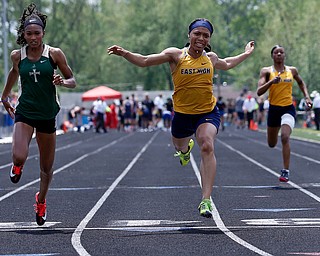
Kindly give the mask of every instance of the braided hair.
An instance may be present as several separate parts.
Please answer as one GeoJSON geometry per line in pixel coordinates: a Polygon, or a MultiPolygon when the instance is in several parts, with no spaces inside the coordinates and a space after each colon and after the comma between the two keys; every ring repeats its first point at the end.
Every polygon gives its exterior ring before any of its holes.
{"type": "Polygon", "coordinates": [[[46,23],[47,15],[43,14],[36,9],[36,5],[33,3],[29,4],[24,10],[22,15],[19,20],[19,23],[16,30],[17,30],[17,37],[16,42],[18,45],[25,46],[27,43],[24,37],[25,22],[32,17],[34,17],[38,19],[40,19],[43,24],[43,30],[45,29],[46,25],[46,23]]]}

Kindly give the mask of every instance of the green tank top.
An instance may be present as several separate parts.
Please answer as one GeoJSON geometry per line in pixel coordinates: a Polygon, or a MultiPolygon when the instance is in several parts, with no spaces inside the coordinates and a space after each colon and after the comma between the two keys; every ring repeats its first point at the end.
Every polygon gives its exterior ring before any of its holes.
{"type": "Polygon", "coordinates": [[[26,51],[28,46],[21,47],[21,60],[19,64],[19,72],[20,76],[18,101],[16,109],[16,113],[20,114],[30,119],[39,120],[49,120],[55,118],[60,109],[60,106],[57,95],[56,87],[53,83],[53,76],[55,68],[54,67],[52,61],[49,56],[49,50],[50,46],[44,44],[44,49],[41,58],[35,62],[30,61],[27,57],[26,51]]]}

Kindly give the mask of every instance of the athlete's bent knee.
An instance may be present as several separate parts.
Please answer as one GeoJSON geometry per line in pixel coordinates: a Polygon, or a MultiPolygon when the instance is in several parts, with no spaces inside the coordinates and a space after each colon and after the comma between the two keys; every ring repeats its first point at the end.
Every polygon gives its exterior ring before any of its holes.
{"type": "Polygon", "coordinates": [[[286,134],[281,134],[281,140],[282,144],[287,144],[289,141],[290,136],[286,134]]]}
{"type": "Polygon", "coordinates": [[[213,144],[211,140],[204,140],[200,147],[201,152],[208,153],[212,153],[214,150],[213,144]]]}

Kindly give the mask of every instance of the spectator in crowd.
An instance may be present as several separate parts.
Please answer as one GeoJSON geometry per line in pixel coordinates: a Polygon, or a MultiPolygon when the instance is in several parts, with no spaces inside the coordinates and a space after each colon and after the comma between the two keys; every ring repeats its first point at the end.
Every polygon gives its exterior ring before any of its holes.
{"type": "Polygon", "coordinates": [[[254,123],[254,112],[257,108],[257,103],[254,97],[252,97],[252,93],[253,92],[249,91],[247,97],[244,101],[243,106],[243,110],[245,114],[247,121],[247,125],[248,129],[251,129],[252,123],[253,121],[254,123]]]}
{"type": "Polygon", "coordinates": [[[228,98],[227,101],[227,118],[226,123],[231,126],[232,125],[234,125],[236,120],[235,105],[235,99],[233,98],[228,98]]]}
{"type": "Polygon", "coordinates": [[[155,112],[155,127],[158,127],[159,122],[162,120],[163,113],[164,103],[163,99],[162,94],[159,94],[159,95],[155,97],[154,102],[156,114],[155,112]]]}
{"type": "Polygon", "coordinates": [[[148,93],[145,94],[145,99],[142,101],[143,109],[144,125],[144,126],[148,126],[143,128],[151,129],[149,130],[153,129],[154,125],[153,124],[153,112],[155,107],[154,102],[151,98],[150,98],[148,93]]]}
{"type": "Polygon", "coordinates": [[[313,100],[313,105],[314,117],[314,121],[316,126],[316,130],[319,130],[320,122],[320,94],[319,92],[315,92],[315,96],[313,100]]]}
{"type": "Polygon", "coordinates": [[[165,107],[163,113],[163,117],[164,129],[167,130],[171,129],[171,126],[173,114],[173,103],[171,98],[168,98],[166,104],[165,102],[165,107]]]}
{"type": "Polygon", "coordinates": [[[235,107],[235,111],[237,116],[236,125],[237,129],[241,128],[242,130],[245,126],[245,123],[243,105],[245,99],[244,94],[245,93],[241,93],[236,99],[235,107]]]}
{"type": "Polygon", "coordinates": [[[258,96],[258,102],[257,100],[258,106],[258,123],[259,125],[263,125],[265,121],[265,112],[264,103],[265,101],[264,96],[260,96],[259,98],[258,96]]]}
{"type": "Polygon", "coordinates": [[[138,105],[138,101],[136,99],[135,94],[132,94],[131,97],[132,110],[131,127],[133,131],[135,131],[137,127],[137,121],[138,105]]]}
{"type": "Polygon", "coordinates": [[[218,108],[220,116],[221,124],[222,131],[224,131],[225,125],[224,123],[225,117],[224,118],[226,105],[225,103],[222,96],[219,96],[216,105],[218,108]]]}
{"type": "Polygon", "coordinates": [[[105,102],[99,97],[93,103],[93,110],[95,114],[95,129],[96,133],[100,133],[100,128],[102,129],[104,133],[108,133],[107,132],[105,125],[105,120],[106,108],[107,106],[105,102]]]}
{"type": "Polygon", "coordinates": [[[121,98],[119,99],[118,110],[118,123],[117,130],[120,131],[124,131],[124,113],[123,102],[123,98],[121,98]]]}
{"type": "Polygon", "coordinates": [[[110,105],[110,112],[111,110],[110,117],[110,128],[113,129],[117,128],[118,125],[117,110],[118,107],[115,102],[112,102],[110,105]]]}
{"type": "Polygon", "coordinates": [[[133,113],[133,105],[131,100],[130,99],[128,95],[123,102],[124,116],[124,129],[126,132],[131,131],[131,124],[133,113]]]}

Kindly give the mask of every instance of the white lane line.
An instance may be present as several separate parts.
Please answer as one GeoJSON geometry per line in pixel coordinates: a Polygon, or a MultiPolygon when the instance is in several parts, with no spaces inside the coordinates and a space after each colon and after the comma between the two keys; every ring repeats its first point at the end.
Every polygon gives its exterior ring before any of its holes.
{"type": "Polygon", "coordinates": [[[11,153],[12,152],[11,148],[10,150],[8,150],[0,152],[0,155],[5,155],[3,154],[11,153]]]}
{"type": "MultiPolygon", "coordinates": [[[[72,143],[65,146],[64,146],[57,148],[56,147],[56,152],[67,149],[68,148],[72,147],[77,146],[77,145],[82,143],[81,141],[77,141],[79,142],[72,143]]],[[[2,165],[0,165],[0,170],[8,167],[11,167],[12,163],[12,162],[2,165]]],[[[28,160],[38,157],[39,157],[39,154],[35,154],[35,155],[28,156],[27,159],[28,160]]],[[[10,151],[11,153],[11,150],[10,151]]]]}
{"type": "Polygon", "coordinates": [[[86,227],[86,226],[103,204],[113,191],[120,182],[126,175],[131,169],[140,157],[143,154],[159,133],[159,131],[152,136],[152,137],[136,156],[135,156],[129,164],[125,169],[111,185],[108,189],[103,195],[97,202],[95,205],[86,216],[80,223],[72,235],[71,241],[74,248],[79,255],[86,255],[86,256],[90,255],[82,245],[81,242],[81,237],[82,233],[86,227]]]}
{"type": "Polygon", "coordinates": [[[286,254],[290,255],[294,255],[305,256],[320,256],[320,252],[306,252],[308,253],[302,252],[289,252],[286,254]]]}
{"type": "MultiPolygon", "coordinates": [[[[320,161],[316,159],[308,157],[309,156],[305,156],[298,153],[296,153],[293,151],[291,151],[291,155],[293,155],[297,157],[302,158],[309,161],[319,164],[320,164],[320,161]]],[[[246,138],[246,140],[250,141],[256,144],[263,145],[265,147],[267,147],[266,143],[249,138],[246,138]]],[[[277,147],[273,148],[279,151],[282,151],[282,148],[280,146],[275,146],[277,147]]],[[[232,134],[232,136],[240,138],[242,138],[243,137],[238,135],[232,134]]],[[[217,140],[220,142],[222,142],[219,139],[217,140]]],[[[320,143],[320,142],[316,142],[319,143],[320,143]]],[[[318,148],[318,145],[317,146],[318,148]]]]}
{"type": "MultiPolygon", "coordinates": [[[[233,233],[227,228],[222,220],[216,207],[212,200],[211,196],[210,198],[213,208],[212,213],[212,217],[216,224],[219,230],[220,230],[227,236],[237,243],[260,255],[268,256],[272,255],[258,248],[242,239],[233,233]]],[[[190,160],[196,176],[200,185],[201,185],[201,179],[200,172],[192,154],[190,154],[190,160]]]]}
{"type": "MultiPolygon", "coordinates": [[[[242,151],[237,150],[231,146],[218,139],[217,140],[217,141],[230,150],[238,154],[249,161],[256,165],[265,170],[271,174],[277,177],[280,175],[278,173],[263,165],[256,161],[250,157],[241,152],[242,151]]],[[[315,200],[320,203],[320,197],[303,188],[295,183],[291,181],[287,181],[289,182],[285,183],[297,189],[301,192],[307,195],[315,200]]],[[[314,162],[317,162],[315,159],[314,162]]]]}
{"type": "Polygon", "coordinates": [[[8,255],[10,254],[0,255],[1,256],[47,256],[60,255],[60,253],[47,253],[45,254],[12,254],[8,255]]]}
{"type": "Polygon", "coordinates": [[[307,156],[302,155],[294,152],[291,152],[291,155],[295,155],[294,156],[302,158],[311,162],[313,162],[319,164],[320,164],[320,161],[309,157],[307,156]]]}
{"type": "MultiPolygon", "coordinates": [[[[70,143],[64,146],[58,147],[57,147],[55,151],[58,152],[69,148],[74,147],[87,141],[89,140],[87,138],[86,140],[74,142],[75,143],[70,143]]],[[[2,165],[0,165],[0,170],[8,167],[11,167],[12,163],[12,162],[2,165]]],[[[35,155],[28,156],[27,160],[33,159],[34,158],[39,157],[39,154],[33,154],[35,155]]],[[[30,145],[30,147],[35,147],[38,145],[30,145]]],[[[7,153],[12,151],[10,150],[11,151],[7,151],[7,153]]]]}
{"type": "MultiPolygon", "coordinates": [[[[71,166],[75,164],[92,155],[96,154],[105,149],[123,140],[128,137],[133,135],[134,134],[130,134],[126,136],[125,136],[113,141],[106,145],[90,153],[86,154],[83,155],[71,162],[59,168],[53,172],[53,175],[57,174],[62,171],[71,166]]],[[[23,185],[16,189],[11,191],[8,193],[0,197],[0,202],[9,197],[28,187],[40,181],[40,178],[37,179],[32,181],[28,183],[23,185]]]]}

